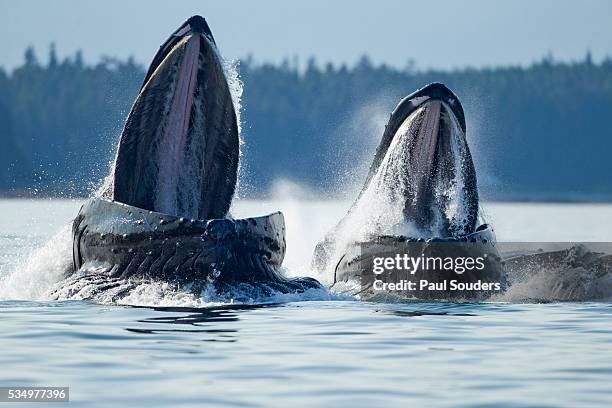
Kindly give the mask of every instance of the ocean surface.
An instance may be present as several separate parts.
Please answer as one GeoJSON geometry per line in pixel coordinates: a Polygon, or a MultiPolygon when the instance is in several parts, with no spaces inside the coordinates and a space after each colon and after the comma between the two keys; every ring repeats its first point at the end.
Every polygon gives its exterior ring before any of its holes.
{"type": "MultiPolygon", "coordinates": [[[[612,407],[612,302],[528,303],[529,296],[517,296],[484,303],[409,302],[397,303],[365,302],[324,291],[254,300],[246,304],[222,303],[215,299],[168,292],[153,285],[129,298],[125,305],[97,304],[85,301],[48,301],[44,293],[59,279],[63,267],[70,259],[70,222],[77,212],[81,201],[57,200],[0,200],[0,386],[70,386],[70,406],[188,407],[211,406],[277,407],[294,406],[534,407],[612,407]]],[[[483,210],[501,241],[612,241],[612,205],[590,204],[483,203],[483,210]]],[[[342,217],[349,203],[340,201],[305,201],[283,197],[268,201],[239,201],[232,210],[235,216],[254,216],[281,209],[286,214],[288,250],[285,263],[288,275],[312,275],[308,267],[315,243],[342,217]]]]}

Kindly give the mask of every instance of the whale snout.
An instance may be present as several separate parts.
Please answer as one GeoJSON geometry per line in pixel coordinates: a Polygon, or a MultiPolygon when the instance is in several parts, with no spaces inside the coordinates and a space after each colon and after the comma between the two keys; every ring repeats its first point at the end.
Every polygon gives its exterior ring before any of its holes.
{"type": "Polygon", "coordinates": [[[183,38],[195,35],[202,35],[207,41],[211,43],[211,46],[216,47],[215,41],[211,31],[205,19],[199,15],[195,15],[186,20],[179,28],[175,30],[159,48],[148,69],[142,84],[141,90],[164,59],[171,53],[173,49],[183,38]]]}
{"type": "Polygon", "coordinates": [[[475,173],[467,144],[464,130],[454,110],[449,105],[448,100],[432,98],[423,103],[405,119],[394,136],[394,144],[405,145],[404,175],[409,182],[409,187],[405,192],[404,216],[419,228],[443,236],[462,235],[472,232],[476,222],[477,199],[475,173]]]}
{"type": "Polygon", "coordinates": [[[475,170],[467,143],[464,113],[458,98],[445,85],[433,83],[404,98],[393,111],[377,150],[362,192],[346,217],[354,220],[347,224],[365,225],[361,234],[398,234],[420,237],[440,237],[461,236],[474,231],[478,216],[478,196],[475,170]]]}
{"type": "Polygon", "coordinates": [[[211,38],[212,38],[211,31],[206,21],[203,17],[198,15],[194,15],[187,20],[179,30],[184,27],[188,27],[192,32],[205,34],[211,38]]]}
{"type": "Polygon", "coordinates": [[[180,26],[162,45],[155,56],[144,79],[140,92],[129,114],[121,136],[114,165],[112,198],[120,202],[149,210],[185,217],[202,219],[221,218],[227,214],[236,185],[239,154],[239,144],[237,119],[224,69],[210,29],[203,17],[193,16],[180,26]]]}
{"type": "Polygon", "coordinates": [[[394,165],[381,167],[377,169],[383,179],[388,179],[389,174],[400,174],[403,180],[400,196],[405,200],[403,211],[405,220],[411,222],[420,230],[435,236],[459,236],[473,232],[477,221],[478,205],[478,197],[475,171],[467,142],[464,114],[459,100],[448,88],[441,84],[431,84],[401,102],[392,115],[391,124],[385,139],[389,140],[384,156],[394,165]]]}

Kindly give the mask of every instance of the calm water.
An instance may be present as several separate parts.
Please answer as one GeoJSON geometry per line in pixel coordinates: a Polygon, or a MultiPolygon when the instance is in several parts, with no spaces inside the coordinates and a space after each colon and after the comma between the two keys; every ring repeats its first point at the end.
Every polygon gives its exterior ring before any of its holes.
{"type": "MultiPolygon", "coordinates": [[[[321,292],[298,296],[255,300],[261,304],[234,305],[178,294],[171,296],[155,287],[130,299],[135,306],[100,305],[79,301],[48,302],[43,293],[56,281],[70,251],[69,222],[78,209],[79,202],[3,200],[0,209],[0,385],[54,385],[71,387],[71,406],[185,406],[400,406],[485,407],[489,406],[588,407],[612,407],[612,303],[497,303],[475,304],[426,303],[383,304],[362,302],[321,292]]],[[[612,205],[489,204],[484,207],[501,240],[612,241],[612,205]]],[[[282,208],[287,218],[289,248],[286,260],[289,274],[308,274],[309,258],[316,240],[345,212],[347,202],[300,202],[288,199],[271,202],[241,202],[233,212],[238,216],[260,214],[282,208]]]]}

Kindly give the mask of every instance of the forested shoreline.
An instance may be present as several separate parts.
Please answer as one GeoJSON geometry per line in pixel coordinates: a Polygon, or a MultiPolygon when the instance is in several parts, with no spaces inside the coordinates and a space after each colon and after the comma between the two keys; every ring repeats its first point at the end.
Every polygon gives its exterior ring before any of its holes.
{"type": "MultiPolygon", "coordinates": [[[[373,64],[365,57],[352,67],[320,64],[311,59],[301,71],[294,63],[262,64],[247,58],[238,65],[243,83],[242,112],[244,148],[241,184],[243,195],[262,195],[269,191],[277,179],[290,180],[321,194],[332,195],[351,183],[358,183],[373,154],[389,114],[401,97],[432,81],[444,82],[459,95],[466,111],[469,141],[472,147],[483,195],[491,199],[612,200],[612,126],[612,59],[594,63],[588,54],[582,61],[560,63],[549,56],[527,67],[517,66],[446,71],[399,69],[373,64]]],[[[121,128],[144,75],[144,67],[131,60],[104,59],[93,65],[84,64],[81,53],[59,61],[53,48],[43,64],[31,49],[26,50],[23,64],[12,71],[0,70],[0,194],[5,195],[86,195],[106,175],[121,128]]]]}

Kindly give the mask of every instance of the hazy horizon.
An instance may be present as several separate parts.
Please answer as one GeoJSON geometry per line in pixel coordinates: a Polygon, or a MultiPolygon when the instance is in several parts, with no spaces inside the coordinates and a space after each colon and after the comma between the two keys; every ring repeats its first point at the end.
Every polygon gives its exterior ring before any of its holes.
{"type": "Polygon", "coordinates": [[[548,55],[559,61],[583,61],[588,50],[596,63],[612,54],[612,45],[608,40],[612,35],[612,2],[593,0],[577,3],[564,3],[546,0],[533,3],[528,1],[492,2],[477,0],[459,3],[455,2],[430,3],[389,0],[375,3],[338,1],[330,4],[317,0],[306,3],[287,3],[277,0],[256,3],[237,1],[227,4],[190,0],[174,3],[157,1],[123,3],[117,0],[103,2],[80,2],[65,0],[46,2],[1,0],[0,31],[7,40],[0,58],[0,66],[10,71],[22,63],[24,50],[32,45],[40,61],[47,62],[50,44],[55,42],[59,59],[74,55],[77,50],[82,50],[86,63],[97,63],[103,55],[123,59],[133,56],[137,63],[147,65],[158,47],[176,27],[190,15],[200,14],[207,18],[223,55],[229,59],[254,57],[255,61],[276,63],[297,58],[302,68],[311,56],[321,63],[354,65],[362,55],[367,55],[375,65],[384,63],[396,68],[404,68],[413,60],[418,70],[517,65],[526,66],[548,55]]]}

